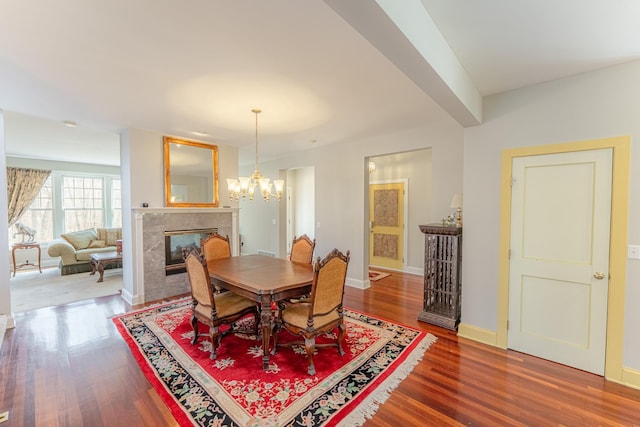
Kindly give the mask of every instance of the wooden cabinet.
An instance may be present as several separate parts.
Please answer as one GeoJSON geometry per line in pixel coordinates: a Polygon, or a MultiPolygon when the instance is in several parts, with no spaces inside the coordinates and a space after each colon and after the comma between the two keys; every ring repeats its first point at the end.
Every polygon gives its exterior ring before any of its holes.
{"type": "Polygon", "coordinates": [[[423,310],[419,316],[418,320],[451,329],[456,331],[461,315],[461,265],[462,227],[443,226],[439,224],[419,225],[420,230],[425,234],[424,283],[423,310]]]}

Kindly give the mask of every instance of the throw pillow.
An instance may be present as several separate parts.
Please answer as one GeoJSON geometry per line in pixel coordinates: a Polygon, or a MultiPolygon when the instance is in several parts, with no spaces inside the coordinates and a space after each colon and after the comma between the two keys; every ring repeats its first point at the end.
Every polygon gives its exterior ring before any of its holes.
{"type": "Polygon", "coordinates": [[[106,246],[104,240],[92,240],[89,245],[88,248],[103,248],[106,246]]]}
{"type": "Polygon", "coordinates": [[[92,240],[97,240],[97,235],[95,229],[89,229],[63,234],[60,236],[67,241],[77,250],[86,249],[89,245],[92,240]]]}
{"type": "Polygon", "coordinates": [[[106,246],[116,246],[118,240],[122,238],[122,228],[98,228],[97,234],[99,240],[104,240],[106,246]]]}

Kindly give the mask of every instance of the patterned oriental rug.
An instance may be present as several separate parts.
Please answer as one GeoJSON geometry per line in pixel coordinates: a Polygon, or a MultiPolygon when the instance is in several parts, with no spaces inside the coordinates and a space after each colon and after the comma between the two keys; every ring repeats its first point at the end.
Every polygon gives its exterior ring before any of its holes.
{"type": "MultiPolygon", "coordinates": [[[[206,326],[202,325],[197,345],[189,344],[193,334],[190,325],[190,298],[116,316],[113,321],[127,343],[142,370],[182,426],[307,426],[362,425],[388,397],[390,392],[407,376],[436,338],[425,332],[350,310],[345,310],[347,332],[344,343],[345,356],[340,357],[335,347],[320,348],[314,359],[317,375],[308,376],[306,356],[303,348],[279,348],[278,353],[270,358],[270,368],[263,371],[261,341],[254,335],[228,335],[221,342],[216,360],[211,360],[206,326]]],[[[283,330],[279,338],[282,342],[295,338],[283,330]]],[[[249,328],[253,323],[253,318],[249,316],[242,320],[249,328]]]]}

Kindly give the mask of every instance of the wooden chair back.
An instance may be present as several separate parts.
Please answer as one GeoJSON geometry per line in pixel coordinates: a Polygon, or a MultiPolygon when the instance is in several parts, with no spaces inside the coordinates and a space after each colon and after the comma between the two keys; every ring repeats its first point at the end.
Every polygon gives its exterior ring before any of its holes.
{"type": "Polygon", "coordinates": [[[196,248],[193,247],[185,252],[185,265],[191,290],[191,294],[194,301],[194,308],[197,304],[208,307],[215,311],[215,299],[210,284],[209,276],[206,265],[200,253],[198,253],[196,248]]]}
{"type": "Polygon", "coordinates": [[[319,257],[314,267],[314,275],[310,300],[311,303],[310,307],[309,320],[315,323],[314,318],[325,315],[342,307],[347,270],[350,257],[349,250],[345,255],[335,249],[322,260],[319,257]]]}
{"type": "Polygon", "coordinates": [[[231,256],[231,250],[229,236],[223,236],[217,233],[210,233],[206,238],[201,239],[200,246],[201,251],[206,262],[214,259],[226,258],[231,256]]]}
{"type": "Polygon", "coordinates": [[[316,242],[315,239],[311,240],[306,234],[304,234],[298,238],[294,237],[291,250],[290,259],[291,261],[301,263],[307,264],[311,264],[313,260],[313,254],[316,242]]]}
{"type": "Polygon", "coordinates": [[[259,323],[259,316],[257,306],[254,301],[231,292],[219,293],[214,293],[210,281],[206,262],[200,252],[194,246],[183,250],[183,254],[192,296],[192,309],[191,324],[193,332],[192,344],[196,344],[199,336],[198,321],[209,326],[209,335],[211,342],[211,359],[215,359],[217,355],[217,349],[223,336],[232,333],[252,333],[257,336],[257,331],[259,323]],[[254,326],[253,331],[242,331],[236,328],[235,322],[248,314],[252,314],[254,318],[254,326]],[[227,323],[230,327],[221,332],[219,326],[227,323]]]}

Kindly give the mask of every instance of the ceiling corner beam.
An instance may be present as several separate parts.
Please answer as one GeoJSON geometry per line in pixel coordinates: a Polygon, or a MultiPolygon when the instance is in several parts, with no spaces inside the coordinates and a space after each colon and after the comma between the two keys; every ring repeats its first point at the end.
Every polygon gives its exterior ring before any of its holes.
{"type": "Polygon", "coordinates": [[[420,0],[349,0],[324,0],[331,8],[364,37],[422,90],[464,127],[479,125],[482,121],[482,97],[463,67],[441,34],[420,0]]]}

